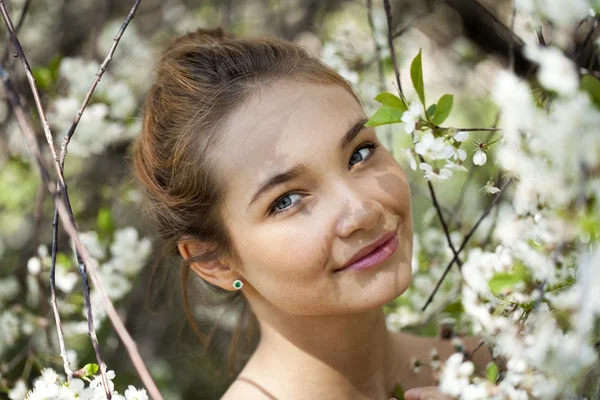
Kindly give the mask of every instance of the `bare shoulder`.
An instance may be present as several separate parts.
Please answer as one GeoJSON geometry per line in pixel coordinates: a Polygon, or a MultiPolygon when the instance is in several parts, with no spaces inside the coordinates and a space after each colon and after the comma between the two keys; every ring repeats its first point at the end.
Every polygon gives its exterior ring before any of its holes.
{"type": "Polygon", "coordinates": [[[231,384],[220,400],[237,400],[241,399],[250,400],[271,400],[275,398],[259,386],[255,384],[250,380],[238,378],[231,384]]]}

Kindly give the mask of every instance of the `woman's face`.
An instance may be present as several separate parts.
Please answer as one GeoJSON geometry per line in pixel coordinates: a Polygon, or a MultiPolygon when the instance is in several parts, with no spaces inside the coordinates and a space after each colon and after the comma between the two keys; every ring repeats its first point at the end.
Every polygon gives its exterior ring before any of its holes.
{"type": "Polygon", "coordinates": [[[228,187],[223,210],[225,222],[242,265],[234,265],[244,283],[244,292],[251,302],[256,299],[289,313],[304,315],[326,315],[365,311],[386,304],[403,293],[411,281],[412,231],[410,190],[406,175],[391,154],[378,139],[372,127],[362,127],[368,118],[360,105],[345,88],[332,84],[313,84],[279,81],[261,90],[230,118],[226,125],[223,149],[218,158],[228,187]],[[399,246],[389,259],[379,266],[359,271],[336,271],[361,249],[393,231],[398,232],[399,246]]]}

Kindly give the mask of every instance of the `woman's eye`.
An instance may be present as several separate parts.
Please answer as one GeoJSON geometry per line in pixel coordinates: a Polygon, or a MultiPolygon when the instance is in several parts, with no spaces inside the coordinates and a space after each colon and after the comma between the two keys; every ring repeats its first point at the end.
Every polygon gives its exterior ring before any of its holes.
{"type": "Polygon", "coordinates": [[[274,202],[272,206],[269,210],[269,214],[275,213],[282,212],[290,208],[291,205],[296,204],[296,202],[292,202],[291,198],[294,196],[303,197],[299,194],[295,193],[289,193],[282,196],[274,202]]]}
{"type": "Polygon", "coordinates": [[[376,149],[379,145],[378,143],[367,143],[355,151],[351,158],[349,162],[349,166],[351,167],[357,163],[363,161],[367,160],[369,158],[375,153],[376,149]],[[354,164],[353,161],[357,161],[354,164]]]}
{"type": "MultiPolygon", "coordinates": [[[[302,200],[294,201],[291,199],[295,196],[297,196],[301,199],[307,196],[297,193],[286,193],[273,202],[268,211],[269,216],[280,213],[287,212],[296,206],[302,200]]],[[[368,142],[359,147],[353,154],[349,162],[349,166],[350,168],[358,163],[366,161],[372,157],[380,145],[379,143],[372,142],[368,142]]]]}

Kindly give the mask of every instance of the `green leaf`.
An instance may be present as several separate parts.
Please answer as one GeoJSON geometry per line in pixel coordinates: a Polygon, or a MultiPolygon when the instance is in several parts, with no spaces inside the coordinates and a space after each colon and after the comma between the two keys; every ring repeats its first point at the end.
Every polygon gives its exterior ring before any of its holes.
{"type": "Polygon", "coordinates": [[[580,86],[582,90],[588,93],[593,101],[596,105],[596,106],[600,107],[600,80],[588,74],[583,76],[580,86]]]}
{"type": "Polygon", "coordinates": [[[461,301],[457,301],[447,305],[443,311],[443,312],[451,314],[460,314],[464,312],[464,308],[461,301]]]}
{"type": "Polygon", "coordinates": [[[384,105],[383,104],[369,120],[364,126],[377,126],[381,125],[397,123],[401,122],[401,118],[404,111],[384,105]]]}
{"type": "Polygon", "coordinates": [[[52,57],[49,63],[48,68],[54,81],[58,80],[59,71],[59,67],[62,60],[62,55],[60,54],[56,54],[56,55],[52,57]]]}
{"type": "Polygon", "coordinates": [[[384,92],[379,94],[375,97],[375,100],[384,105],[404,111],[408,110],[406,106],[400,98],[393,94],[388,92],[384,92]]]}
{"type": "Polygon", "coordinates": [[[418,55],[413,59],[410,70],[412,82],[422,104],[425,105],[425,98],[423,77],[422,68],[422,62],[421,51],[420,49],[418,55]]]}
{"type": "Polygon", "coordinates": [[[499,373],[498,366],[494,363],[492,362],[488,364],[487,369],[487,379],[491,382],[495,384],[499,373]]]}
{"type": "Polygon", "coordinates": [[[51,71],[47,68],[39,67],[33,67],[32,71],[34,78],[39,87],[44,90],[49,90],[52,85],[53,81],[52,75],[51,71]]]}
{"type": "Polygon", "coordinates": [[[453,95],[445,94],[438,100],[437,107],[434,114],[432,118],[432,122],[437,125],[442,124],[449,116],[453,106],[453,95]]]}
{"type": "Polygon", "coordinates": [[[57,264],[61,264],[67,268],[71,268],[73,265],[73,259],[69,256],[63,253],[57,253],[56,262],[57,264]]]}
{"type": "Polygon", "coordinates": [[[432,104],[426,111],[428,116],[431,117],[434,115],[437,107],[437,104],[432,104]]]}
{"type": "Polygon", "coordinates": [[[490,289],[493,294],[497,295],[504,290],[512,287],[522,279],[517,274],[504,272],[499,272],[494,275],[488,284],[490,289]]]}
{"type": "Polygon", "coordinates": [[[99,209],[97,216],[97,229],[101,235],[112,236],[115,228],[114,221],[112,215],[111,210],[103,207],[99,209]]]}
{"type": "Polygon", "coordinates": [[[85,376],[92,376],[97,373],[99,368],[98,365],[99,364],[92,363],[88,363],[90,364],[86,364],[82,369],[85,373],[84,377],[85,376]]]}
{"type": "Polygon", "coordinates": [[[394,394],[397,400],[405,400],[404,394],[404,390],[402,385],[401,384],[397,384],[394,391],[394,394]]]}

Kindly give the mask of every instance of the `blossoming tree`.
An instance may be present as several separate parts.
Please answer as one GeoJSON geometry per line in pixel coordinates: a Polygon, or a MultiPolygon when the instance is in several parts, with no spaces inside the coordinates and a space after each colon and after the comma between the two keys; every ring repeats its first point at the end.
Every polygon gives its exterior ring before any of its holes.
{"type": "MultiPolygon", "coordinates": [[[[597,0],[517,0],[504,2],[486,15],[506,20],[506,63],[491,56],[474,56],[475,50],[459,34],[444,53],[427,32],[425,20],[450,9],[459,14],[467,2],[433,2],[399,22],[397,10],[411,2],[370,1],[346,4],[323,19],[321,37],[296,35],[294,39],[303,43],[354,84],[365,99],[371,119],[388,146],[411,173],[417,204],[412,287],[386,307],[388,327],[451,337],[457,352],[442,364],[433,351],[429,360],[413,360],[415,374],[425,366],[435,372],[441,393],[462,399],[600,398],[598,347],[600,340],[600,253],[598,249],[600,214],[600,4],[597,0]],[[486,376],[477,376],[459,337],[463,334],[478,334],[483,344],[476,351],[490,351],[495,361],[488,366],[486,376]]],[[[151,77],[135,65],[151,62],[154,43],[132,20],[141,2],[131,2],[129,14],[106,24],[95,38],[93,57],[54,56],[43,66],[30,65],[19,38],[35,42],[36,28],[58,11],[29,11],[29,1],[0,2],[0,7],[11,44],[0,61],[0,70],[6,102],[0,103],[0,119],[7,133],[2,142],[8,150],[0,150],[0,255],[3,264],[16,266],[0,273],[0,389],[11,399],[116,399],[179,398],[181,394],[164,382],[155,384],[122,321],[124,308],[117,309],[131,294],[152,255],[152,243],[141,225],[122,216],[138,206],[139,196],[122,177],[117,191],[85,197],[81,170],[99,168],[93,159],[125,158],[127,146],[141,128],[135,114],[151,77]],[[104,361],[102,343],[113,341],[112,325],[142,379],[115,389],[120,367],[104,361]],[[34,132],[41,131],[47,144],[42,151],[34,132]],[[29,82],[32,95],[27,94],[16,81],[29,82]],[[53,216],[51,225],[42,226],[44,212],[53,216]],[[28,117],[29,110],[39,115],[39,126],[28,117]],[[22,211],[33,207],[33,219],[22,211]],[[23,22],[28,11],[33,21],[23,22]],[[50,231],[49,241],[40,231],[50,231]]],[[[166,1],[162,20],[166,31],[183,31],[214,20],[215,9],[199,7],[195,15],[166,1]]],[[[149,370],[155,378],[161,375],[156,363],[149,370]]]]}

